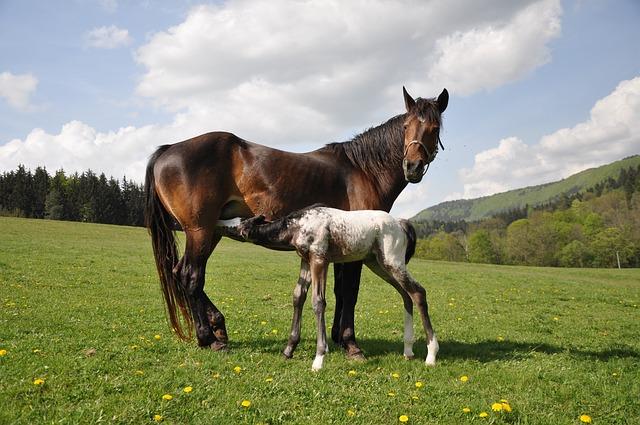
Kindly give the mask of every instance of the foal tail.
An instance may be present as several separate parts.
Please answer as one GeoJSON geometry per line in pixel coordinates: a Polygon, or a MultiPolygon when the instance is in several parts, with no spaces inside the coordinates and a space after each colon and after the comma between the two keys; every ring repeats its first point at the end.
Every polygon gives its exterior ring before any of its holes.
{"type": "Polygon", "coordinates": [[[151,236],[154,255],[163,295],[171,327],[180,339],[187,340],[191,338],[191,332],[193,321],[187,309],[188,301],[184,290],[174,273],[174,269],[179,261],[177,247],[173,225],[174,219],[160,201],[155,188],[154,167],[156,161],[171,145],[165,145],[160,147],[152,154],[147,165],[145,181],[145,193],[146,197],[145,208],[145,224],[151,236]],[[180,320],[178,312],[183,316],[184,324],[180,320]],[[188,333],[184,332],[184,325],[188,329],[188,333]]]}
{"type": "Polygon", "coordinates": [[[415,229],[413,225],[407,220],[401,219],[399,221],[402,228],[407,238],[407,246],[405,256],[405,264],[408,263],[413,256],[415,252],[417,238],[415,229]]]}

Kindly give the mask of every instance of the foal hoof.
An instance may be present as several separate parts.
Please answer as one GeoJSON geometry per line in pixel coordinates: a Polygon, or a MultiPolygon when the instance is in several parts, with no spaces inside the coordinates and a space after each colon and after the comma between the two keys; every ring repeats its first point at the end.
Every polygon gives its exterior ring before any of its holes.
{"type": "Polygon", "coordinates": [[[227,344],[223,342],[219,341],[216,341],[211,344],[210,343],[210,348],[214,351],[221,351],[226,352],[229,350],[227,344]]]}

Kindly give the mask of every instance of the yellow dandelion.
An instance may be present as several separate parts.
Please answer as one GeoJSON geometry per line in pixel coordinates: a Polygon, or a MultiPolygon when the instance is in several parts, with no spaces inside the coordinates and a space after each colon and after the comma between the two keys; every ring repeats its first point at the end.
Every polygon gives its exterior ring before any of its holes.
{"type": "Polygon", "coordinates": [[[349,370],[348,373],[349,376],[353,376],[357,375],[357,372],[354,370],[349,370]]]}
{"type": "Polygon", "coordinates": [[[508,403],[508,400],[504,399],[501,399],[500,402],[503,403],[508,403]]]}
{"type": "Polygon", "coordinates": [[[356,412],[355,414],[355,411],[351,410],[348,410],[347,413],[347,415],[351,417],[355,416],[356,412]]]}
{"type": "Polygon", "coordinates": [[[34,385],[39,386],[43,385],[45,382],[45,380],[41,378],[36,378],[33,382],[34,385]]]}
{"type": "Polygon", "coordinates": [[[592,421],[591,417],[588,415],[584,414],[579,417],[579,418],[582,423],[591,423],[592,421]]]}
{"type": "Polygon", "coordinates": [[[247,400],[243,400],[241,403],[241,406],[245,408],[249,408],[251,405],[251,401],[247,400]]]}
{"type": "Polygon", "coordinates": [[[265,380],[265,382],[269,383],[273,382],[273,378],[271,377],[267,377],[265,380]]]}
{"type": "Polygon", "coordinates": [[[144,375],[144,371],[140,370],[136,370],[135,373],[137,375],[144,375]]]}
{"type": "Polygon", "coordinates": [[[184,386],[183,392],[186,393],[191,393],[193,390],[194,389],[190,386],[186,386],[185,388],[184,386]]]}
{"type": "Polygon", "coordinates": [[[464,375],[463,375],[458,379],[462,382],[467,382],[469,380],[468,376],[464,375]]]}
{"type": "Polygon", "coordinates": [[[409,421],[409,417],[406,415],[400,415],[398,421],[399,419],[399,422],[405,423],[409,421]]]}
{"type": "Polygon", "coordinates": [[[401,376],[399,374],[394,372],[391,376],[396,379],[397,379],[401,376]]]}
{"type": "Polygon", "coordinates": [[[555,321],[559,321],[559,318],[557,317],[553,317],[554,322],[555,321]]]}
{"type": "Polygon", "coordinates": [[[0,352],[0,357],[5,356],[6,356],[7,352],[7,350],[5,349],[1,349],[0,352]]]}
{"type": "Polygon", "coordinates": [[[261,321],[260,324],[264,326],[265,325],[267,324],[267,321],[261,321]]]}
{"type": "Polygon", "coordinates": [[[275,335],[276,334],[278,333],[278,329],[272,329],[271,333],[275,335]]]}
{"type": "Polygon", "coordinates": [[[415,382],[415,387],[418,388],[422,388],[424,386],[423,382],[419,381],[415,382]]]}
{"type": "Polygon", "coordinates": [[[482,418],[488,417],[488,413],[483,411],[484,412],[480,412],[478,416],[482,418]]]}
{"type": "Polygon", "coordinates": [[[160,340],[161,338],[162,337],[158,334],[156,334],[155,336],[154,334],[154,339],[156,340],[160,340]]]}
{"type": "Polygon", "coordinates": [[[173,399],[173,396],[170,394],[164,394],[162,397],[162,399],[168,401],[173,399]]]}
{"type": "Polygon", "coordinates": [[[33,349],[32,352],[34,353],[38,353],[42,351],[39,349],[33,349]]]}
{"type": "Polygon", "coordinates": [[[418,400],[420,398],[416,395],[412,395],[412,399],[414,400],[418,400]]]}
{"type": "Polygon", "coordinates": [[[502,411],[502,404],[500,403],[493,403],[491,406],[492,410],[497,412],[502,411]]]}
{"type": "Polygon", "coordinates": [[[393,397],[397,394],[394,392],[388,392],[388,393],[387,395],[391,397],[393,397]]]}
{"type": "Polygon", "coordinates": [[[219,373],[215,373],[211,376],[215,379],[217,379],[221,376],[220,375],[219,373]]]}
{"type": "Polygon", "coordinates": [[[497,339],[498,342],[500,342],[504,341],[504,337],[500,336],[498,336],[497,339]]]}
{"type": "Polygon", "coordinates": [[[469,407],[465,407],[461,410],[464,411],[462,412],[466,414],[471,412],[471,409],[469,407]]]}
{"type": "Polygon", "coordinates": [[[509,403],[505,402],[502,402],[502,408],[505,412],[509,413],[512,412],[512,409],[509,403]]]}
{"type": "Polygon", "coordinates": [[[163,419],[162,415],[156,414],[153,418],[155,422],[162,422],[163,420],[163,419]]]}
{"type": "Polygon", "coordinates": [[[239,366],[235,366],[233,369],[233,371],[237,374],[239,374],[242,370],[243,369],[239,366]]]}

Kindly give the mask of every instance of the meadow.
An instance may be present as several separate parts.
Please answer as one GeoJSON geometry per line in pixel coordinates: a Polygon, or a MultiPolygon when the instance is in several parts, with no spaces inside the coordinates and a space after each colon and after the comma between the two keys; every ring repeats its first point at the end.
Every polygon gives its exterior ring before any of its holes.
{"type": "MultiPolygon", "coordinates": [[[[640,420],[640,270],[566,269],[484,265],[412,260],[408,269],[427,289],[430,312],[441,346],[436,368],[425,368],[424,336],[416,316],[416,360],[408,361],[402,358],[403,303],[392,288],[365,270],[356,315],[357,335],[368,361],[350,363],[333,343],[322,372],[310,371],[315,348],[315,326],[309,301],[306,305],[301,342],[292,361],[281,356],[288,334],[292,312],[291,295],[300,264],[294,253],[275,252],[225,239],[208,262],[206,291],[226,316],[231,345],[229,352],[214,352],[177,340],[168,328],[147,232],[141,228],[0,217],[0,423],[161,423],[218,424],[250,423],[389,424],[579,424],[586,414],[594,424],[637,424],[640,420]]],[[[327,320],[331,321],[334,305],[333,293],[329,290],[327,320]]]]}

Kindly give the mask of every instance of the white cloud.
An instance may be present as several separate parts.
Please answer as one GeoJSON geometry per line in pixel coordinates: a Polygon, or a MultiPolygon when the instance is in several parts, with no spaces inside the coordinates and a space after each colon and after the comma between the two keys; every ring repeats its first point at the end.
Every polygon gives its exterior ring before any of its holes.
{"type": "Polygon", "coordinates": [[[25,111],[30,109],[30,105],[29,100],[31,96],[35,91],[39,80],[31,74],[21,74],[17,75],[7,72],[2,72],[0,75],[0,98],[4,98],[11,107],[20,110],[25,111]]]}
{"type": "Polygon", "coordinates": [[[105,26],[92,29],[86,35],[86,41],[89,46],[97,48],[108,49],[112,49],[129,45],[132,41],[127,29],[118,28],[117,26],[113,25],[109,26],[105,26]]]}
{"type": "Polygon", "coordinates": [[[547,44],[552,39],[559,35],[561,26],[560,22],[561,8],[557,0],[545,0],[528,6],[516,14],[515,18],[505,23],[474,28],[466,32],[458,31],[436,41],[436,63],[429,71],[429,79],[454,88],[454,92],[463,95],[472,93],[480,89],[491,89],[520,78],[529,72],[549,61],[551,56],[547,44]]]}
{"type": "Polygon", "coordinates": [[[500,141],[497,147],[478,153],[472,168],[462,170],[460,174],[464,187],[463,198],[473,198],[492,194],[520,187],[545,183],[563,178],[587,168],[599,166],[627,156],[640,153],[640,76],[630,80],[622,81],[612,93],[597,102],[591,110],[589,119],[570,128],[564,128],[542,138],[537,144],[529,146],[515,136],[500,141]]]}
{"type": "MultiPolygon", "coordinates": [[[[446,83],[461,85],[448,87],[452,93],[467,94],[497,86],[525,75],[548,59],[546,45],[558,32],[549,28],[557,24],[561,11],[557,0],[540,0],[471,2],[464,0],[446,2],[332,1],[309,1],[305,2],[244,0],[194,7],[181,24],[155,34],[136,53],[136,60],[145,69],[136,92],[174,114],[173,122],[139,128],[127,127],[104,133],[98,132],[87,124],[75,121],[66,124],[57,135],[35,129],[23,140],[16,139],[0,148],[0,169],[13,169],[19,162],[32,167],[39,165],[73,171],[91,168],[119,176],[123,174],[141,180],[147,157],[156,145],[175,142],[211,130],[228,130],[250,140],[285,149],[298,150],[345,139],[404,110],[401,88],[405,84],[414,96],[432,97],[438,95],[446,83]],[[474,48],[486,48],[485,44],[500,50],[484,60],[464,61],[457,66],[450,55],[474,48]],[[484,75],[505,66],[509,71],[488,80],[484,75]],[[540,34],[534,39],[522,25],[529,25],[540,34]]],[[[113,26],[94,29],[87,38],[94,47],[110,48],[131,42],[128,31],[113,26]]],[[[409,192],[422,198],[425,188],[409,192]]]]}

